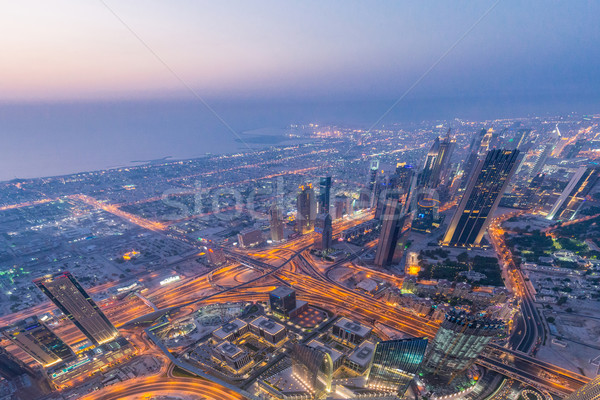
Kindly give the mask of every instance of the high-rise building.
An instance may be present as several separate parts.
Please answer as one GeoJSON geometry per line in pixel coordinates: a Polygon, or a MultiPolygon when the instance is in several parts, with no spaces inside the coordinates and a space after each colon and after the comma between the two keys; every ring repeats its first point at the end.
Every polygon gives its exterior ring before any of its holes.
{"type": "Polygon", "coordinates": [[[457,375],[465,371],[471,366],[482,351],[493,338],[499,336],[503,328],[502,321],[467,314],[463,311],[450,310],[446,315],[444,320],[435,337],[428,347],[423,366],[423,372],[452,380],[457,375]]]}
{"type": "Polygon", "coordinates": [[[385,209],[381,231],[374,261],[376,266],[387,266],[392,263],[400,231],[401,225],[400,204],[396,198],[391,198],[387,200],[385,209]]]}
{"type": "Polygon", "coordinates": [[[377,200],[378,196],[377,189],[379,165],[379,160],[371,160],[369,174],[367,182],[367,187],[369,191],[371,197],[370,202],[370,207],[375,207],[377,200]]]}
{"type": "Polygon", "coordinates": [[[535,176],[540,173],[541,173],[550,155],[553,151],[555,147],[555,141],[550,142],[546,143],[542,151],[538,157],[531,170],[530,176],[535,176]]]}
{"type": "MultiPolygon", "coordinates": [[[[396,168],[395,174],[390,178],[390,187],[392,192],[397,192],[401,203],[402,203],[402,213],[406,213],[410,211],[413,197],[416,185],[416,178],[413,166],[403,163],[399,163],[396,168]]],[[[391,196],[387,196],[388,199],[391,196]]]]}
{"type": "Polygon", "coordinates": [[[332,217],[328,214],[319,214],[316,219],[315,226],[315,231],[321,235],[315,239],[315,247],[321,250],[326,251],[332,248],[332,217]]]}
{"type": "Polygon", "coordinates": [[[440,142],[439,137],[435,137],[434,141],[427,154],[423,168],[419,177],[419,186],[429,187],[433,179],[432,175],[438,164],[440,147],[440,142]]]}
{"type": "Polygon", "coordinates": [[[518,150],[522,150],[526,143],[531,132],[531,129],[519,129],[516,134],[513,142],[514,142],[515,146],[514,148],[518,150]]]}
{"type": "Polygon", "coordinates": [[[586,196],[588,196],[593,188],[597,184],[600,174],[600,168],[596,167],[580,167],[570,181],[555,203],[546,219],[555,220],[570,220],[574,219],[585,200],[586,196]]]}
{"type": "Polygon", "coordinates": [[[332,177],[321,177],[319,183],[319,197],[317,213],[325,214],[330,212],[330,201],[331,187],[332,177]]]}
{"type": "Polygon", "coordinates": [[[50,366],[64,360],[74,357],[74,354],[70,348],[40,320],[36,316],[32,316],[2,329],[3,335],[23,350],[44,367],[50,366]]]}
{"type": "Polygon", "coordinates": [[[373,356],[372,364],[368,374],[367,383],[370,388],[380,389],[386,391],[392,391],[401,397],[405,393],[423,361],[427,345],[427,338],[414,338],[412,339],[404,339],[384,341],[377,343],[373,356]]]}
{"type": "Polygon", "coordinates": [[[317,399],[325,397],[327,393],[331,392],[333,373],[333,362],[330,354],[318,348],[310,347],[303,344],[295,343],[292,348],[292,370],[294,375],[298,376],[301,381],[307,385],[310,391],[315,394],[313,398],[317,399]]]}
{"type": "Polygon", "coordinates": [[[450,223],[443,239],[443,244],[453,246],[478,246],[491,220],[501,198],[516,168],[519,151],[498,149],[489,151],[485,159],[478,161],[465,191],[450,223]]]}
{"type": "Polygon", "coordinates": [[[33,281],[50,299],[74,324],[93,344],[98,345],[114,340],[119,335],[117,330],[108,319],[88,294],[69,272],[60,272],[52,275],[48,275],[33,281]]]}
{"type": "Polygon", "coordinates": [[[22,375],[28,375],[32,377],[36,374],[31,369],[15,357],[4,348],[0,347],[0,377],[1,377],[7,380],[12,380],[22,375]]]}
{"type": "Polygon", "coordinates": [[[564,400],[600,400],[600,375],[598,375],[586,384],[571,394],[564,398],[564,400]]]}
{"type": "Polygon", "coordinates": [[[308,184],[299,186],[300,191],[297,196],[296,230],[301,234],[305,234],[313,231],[316,214],[316,204],[314,192],[312,184],[308,184]]]}
{"type": "Polygon", "coordinates": [[[482,143],[484,138],[487,133],[487,129],[482,129],[479,134],[474,136],[471,142],[467,158],[463,166],[463,174],[461,182],[461,188],[465,188],[468,182],[468,178],[472,175],[473,168],[474,168],[480,155],[479,153],[482,148],[482,143]]]}
{"type": "Polygon", "coordinates": [[[281,211],[276,203],[273,203],[269,210],[270,230],[271,240],[275,241],[279,241],[283,240],[284,236],[283,227],[284,229],[283,222],[281,211]]]}
{"type": "Polygon", "coordinates": [[[451,168],[451,161],[452,155],[456,146],[456,140],[452,138],[450,134],[451,130],[449,129],[445,137],[440,143],[440,148],[438,158],[439,160],[437,168],[434,175],[435,180],[432,183],[434,188],[440,185],[447,185],[449,182],[449,177],[451,168]]]}

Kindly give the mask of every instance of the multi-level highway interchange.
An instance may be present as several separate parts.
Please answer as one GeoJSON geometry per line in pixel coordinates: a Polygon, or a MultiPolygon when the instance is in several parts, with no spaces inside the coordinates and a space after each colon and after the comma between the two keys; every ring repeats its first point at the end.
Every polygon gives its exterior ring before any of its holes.
{"type": "MultiPolygon", "coordinates": [[[[138,356],[152,356],[163,363],[158,371],[118,382],[83,396],[87,399],[113,399],[175,393],[196,395],[211,399],[244,398],[240,393],[211,381],[176,374],[167,355],[149,338],[144,325],[135,323],[165,316],[175,321],[210,303],[267,302],[268,292],[281,285],[295,289],[300,300],[373,327],[385,339],[387,327],[413,337],[434,337],[440,324],[364,292],[353,290],[330,277],[329,271],[348,264],[394,286],[402,287],[401,269],[386,271],[372,267],[363,257],[377,247],[377,238],[343,252],[331,263],[316,262],[309,252],[318,234],[310,233],[248,250],[232,244],[236,232],[261,220],[268,227],[267,206],[279,196],[285,213],[293,216],[297,186],[321,176],[334,176],[333,193],[355,194],[366,184],[370,161],[376,159],[383,165],[404,162],[419,166],[434,137],[444,134],[450,124],[458,146],[452,161],[458,171],[472,136],[485,127],[499,132],[496,147],[510,142],[519,125],[532,129],[528,154],[539,157],[548,136],[560,121],[562,134],[576,137],[565,146],[589,136],[591,147],[582,150],[575,164],[594,159],[598,118],[572,116],[568,118],[488,121],[479,123],[457,121],[391,127],[387,130],[369,133],[352,129],[312,127],[310,140],[261,150],[246,149],[235,155],[211,156],[196,160],[169,162],[43,179],[17,180],[0,184],[0,216],[4,226],[1,253],[3,274],[2,293],[12,306],[5,308],[1,324],[9,324],[28,316],[50,313],[56,308],[38,294],[28,293],[31,279],[61,269],[70,269],[92,295],[104,293],[101,307],[116,328],[136,346],[138,356]],[[205,261],[207,239],[198,236],[216,226],[230,235],[225,239],[213,234],[209,245],[226,251],[228,264],[211,269],[205,261]],[[108,298],[106,292],[138,280],[148,289],[134,296],[108,298]],[[177,270],[184,279],[164,286],[157,285],[158,280],[174,275],[177,270]],[[123,258],[126,250],[142,252],[136,265],[123,258]],[[89,264],[103,265],[86,278],[85,271],[89,264]],[[19,248],[27,240],[44,248],[19,248]],[[145,242],[160,243],[153,247],[144,247],[145,242]],[[189,260],[200,260],[195,267],[189,260]],[[183,270],[174,267],[187,263],[183,270]]],[[[519,311],[510,327],[510,338],[502,343],[491,343],[476,361],[480,367],[507,377],[490,392],[490,396],[504,396],[503,387],[533,387],[539,393],[561,399],[591,379],[570,369],[539,360],[534,354],[548,333],[536,306],[531,284],[516,263],[503,237],[502,222],[540,209],[503,209],[489,228],[488,241],[504,269],[505,285],[518,300],[519,311]]],[[[374,218],[374,210],[367,210],[333,221],[333,237],[374,218]]],[[[69,345],[84,339],[80,331],[67,321],[55,321],[52,329],[69,345]]],[[[458,199],[449,197],[439,210],[451,216],[458,199]]],[[[60,393],[76,393],[85,380],[66,385],[60,393]]],[[[528,179],[517,175],[512,194],[528,179]]],[[[443,225],[426,240],[436,240],[443,232],[443,225]]],[[[9,347],[18,357],[28,358],[22,351],[9,347]]],[[[557,155],[549,164],[565,162],[557,155]]]]}

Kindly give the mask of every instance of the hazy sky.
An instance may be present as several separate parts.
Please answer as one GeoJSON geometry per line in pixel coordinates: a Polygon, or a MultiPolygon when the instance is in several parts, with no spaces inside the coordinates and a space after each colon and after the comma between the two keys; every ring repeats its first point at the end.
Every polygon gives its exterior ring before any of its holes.
{"type": "MultiPolygon", "coordinates": [[[[397,97],[441,56],[494,2],[486,1],[244,1],[198,1],[106,0],[106,7],[101,0],[21,0],[4,3],[0,15],[0,102],[87,99],[186,97],[186,89],[111,12],[109,7],[179,76],[203,96],[228,98],[377,99],[397,97]]],[[[434,70],[415,90],[412,95],[426,97],[514,96],[589,96],[597,99],[600,87],[600,52],[597,47],[600,42],[600,1],[500,0],[498,4],[434,70]]]]}

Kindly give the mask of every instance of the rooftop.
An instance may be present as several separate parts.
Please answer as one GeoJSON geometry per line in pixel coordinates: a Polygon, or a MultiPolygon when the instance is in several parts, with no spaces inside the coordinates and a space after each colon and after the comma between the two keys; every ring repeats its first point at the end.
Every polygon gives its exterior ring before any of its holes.
{"type": "Polygon", "coordinates": [[[348,358],[349,360],[362,367],[366,367],[370,362],[372,358],[375,347],[374,343],[369,341],[365,341],[359,346],[355,350],[348,358]]]}
{"type": "Polygon", "coordinates": [[[344,317],[338,320],[334,325],[347,331],[363,337],[367,336],[372,330],[372,328],[368,327],[344,317]]]}
{"type": "Polygon", "coordinates": [[[276,322],[264,316],[259,316],[250,323],[252,325],[261,329],[269,334],[274,335],[285,329],[283,325],[276,322]]]}

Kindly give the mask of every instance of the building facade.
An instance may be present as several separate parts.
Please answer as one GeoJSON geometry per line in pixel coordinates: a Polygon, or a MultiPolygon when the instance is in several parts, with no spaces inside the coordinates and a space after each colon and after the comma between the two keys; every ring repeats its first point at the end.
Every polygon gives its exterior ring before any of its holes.
{"type": "Polygon", "coordinates": [[[505,190],[517,166],[517,161],[519,154],[518,150],[500,150],[489,150],[484,160],[478,161],[465,191],[443,238],[443,244],[451,246],[475,246],[479,245],[505,190]]]}
{"type": "Polygon", "coordinates": [[[72,350],[53,332],[41,321],[37,317],[33,316],[20,321],[2,329],[3,335],[32,357],[32,358],[45,367],[73,358],[75,356],[72,350]]]}
{"type": "Polygon", "coordinates": [[[372,364],[367,378],[368,386],[373,388],[392,391],[401,397],[405,393],[423,361],[427,346],[427,339],[423,338],[417,338],[413,339],[405,339],[384,341],[377,343],[373,356],[372,364]]]}
{"type": "Polygon", "coordinates": [[[74,324],[94,345],[106,343],[113,340],[119,336],[118,331],[99,308],[89,295],[69,272],[61,272],[34,280],[34,282],[50,299],[74,324]]]}

